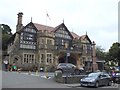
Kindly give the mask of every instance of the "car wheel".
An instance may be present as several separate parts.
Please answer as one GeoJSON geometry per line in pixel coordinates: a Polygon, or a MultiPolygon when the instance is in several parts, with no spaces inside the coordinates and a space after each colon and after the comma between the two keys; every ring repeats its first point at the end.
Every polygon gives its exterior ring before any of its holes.
{"type": "Polygon", "coordinates": [[[108,84],[108,86],[111,86],[112,85],[112,81],[109,81],[108,84]]]}
{"type": "Polygon", "coordinates": [[[99,88],[99,84],[98,80],[95,84],[96,89],[98,86],[99,88]]]}
{"type": "Polygon", "coordinates": [[[63,73],[63,70],[59,69],[56,71],[61,71],[59,72],[63,73]]]}
{"type": "Polygon", "coordinates": [[[80,83],[80,87],[83,87],[82,83],[81,85],[80,83]]]}

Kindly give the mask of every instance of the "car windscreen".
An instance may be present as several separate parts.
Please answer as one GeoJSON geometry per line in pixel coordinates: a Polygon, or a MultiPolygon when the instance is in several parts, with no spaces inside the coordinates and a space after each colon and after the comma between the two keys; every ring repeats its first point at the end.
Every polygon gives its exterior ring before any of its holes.
{"type": "Polygon", "coordinates": [[[88,74],[88,77],[97,77],[101,74],[99,73],[92,73],[88,74]]]}
{"type": "Polygon", "coordinates": [[[120,73],[116,73],[116,75],[120,76],[120,73]]]}
{"type": "Polygon", "coordinates": [[[57,66],[66,66],[66,64],[64,63],[62,63],[57,66]]]}

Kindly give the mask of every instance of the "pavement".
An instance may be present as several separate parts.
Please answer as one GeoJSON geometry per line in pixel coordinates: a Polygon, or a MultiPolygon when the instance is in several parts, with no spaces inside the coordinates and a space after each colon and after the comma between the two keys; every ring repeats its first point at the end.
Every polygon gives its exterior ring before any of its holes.
{"type": "MultiPolygon", "coordinates": [[[[63,84],[69,87],[76,87],[81,88],[79,87],[83,88],[79,85],[81,84],[63,84]]],[[[99,88],[118,88],[119,85],[117,84],[110,86],[102,86],[99,88]]]]}

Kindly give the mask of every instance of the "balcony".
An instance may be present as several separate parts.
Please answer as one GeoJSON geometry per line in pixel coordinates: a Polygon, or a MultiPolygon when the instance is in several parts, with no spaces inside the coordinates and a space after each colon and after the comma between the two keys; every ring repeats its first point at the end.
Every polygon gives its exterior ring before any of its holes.
{"type": "MultiPolygon", "coordinates": [[[[82,51],[82,48],[76,47],[69,47],[68,50],[70,53],[82,53],[83,49],[82,51]]],[[[56,46],[56,50],[58,50],[60,52],[66,52],[66,48],[63,46],[59,46],[61,47],[56,46]]]]}
{"type": "Polygon", "coordinates": [[[54,34],[54,33],[45,32],[41,32],[37,35],[40,37],[55,37],[54,34]]]}
{"type": "Polygon", "coordinates": [[[92,54],[92,50],[89,49],[85,50],[83,49],[82,55],[85,56],[91,56],[92,54]]]}
{"type": "Polygon", "coordinates": [[[55,50],[55,46],[53,45],[41,44],[40,46],[39,44],[39,49],[48,50],[55,50]]]}

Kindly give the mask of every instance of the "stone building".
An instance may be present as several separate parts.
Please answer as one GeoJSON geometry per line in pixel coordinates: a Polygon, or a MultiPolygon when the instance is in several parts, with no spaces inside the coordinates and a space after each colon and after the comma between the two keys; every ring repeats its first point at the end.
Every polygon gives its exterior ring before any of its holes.
{"type": "MultiPolygon", "coordinates": [[[[8,46],[9,62],[11,65],[14,61],[18,67],[22,67],[24,69],[32,69],[35,67],[37,67],[39,69],[41,67],[45,68],[46,66],[50,68],[48,69],[53,69],[58,63],[62,63],[67,62],[72,63],[79,67],[84,67],[88,70],[91,70],[92,68],[92,60],[93,60],[92,56],[94,55],[93,52],[94,49],[92,48],[95,48],[95,44],[91,42],[91,41],[87,34],[80,36],[74,33],[75,32],[70,32],[66,26],[65,26],[64,22],[59,25],[55,27],[52,27],[44,25],[31,22],[24,26],[23,27],[22,20],[23,13],[21,12],[16,15],[18,15],[18,19],[16,27],[16,33],[10,38],[8,46]]],[[[94,64],[96,64],[95,62],[94,60],[94,64]]]]}

